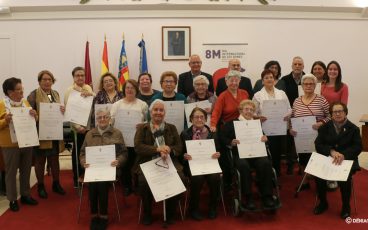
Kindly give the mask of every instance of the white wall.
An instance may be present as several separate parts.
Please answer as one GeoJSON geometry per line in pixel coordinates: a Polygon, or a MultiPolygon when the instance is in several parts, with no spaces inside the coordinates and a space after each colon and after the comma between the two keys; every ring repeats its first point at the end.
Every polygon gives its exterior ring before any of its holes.
{"type": "MultiPolygon", "coordinates": [[[[331,60],[337,60],[342,66],[343,79],[349,86],[350,95],[349,99],[350,119],[357,123],[361,114],[368,113],[366,102],[368,95],[367,85],[368,70],[365,66],[367,62],[366,56],[368,52],[368,20],[303,19],[221,18],[140,18],[136,18],[86,19],[19,20],[0,21],[0,32],[6,34],[12,34],[15,46],[15,65],[14,76],[23,79],[26,95],[38,86],[36,78],[40,70],[47,69],[54,73],[57,80],[54,88],[62,94],[72,82],[71,69],[78,65],[84,66],[85,43],[87,38],[90,42],[90,54],[93,79],[96,88],[101,66],[101,56],[104,34],[106,34],[108,45],[110,70],[116,75],[118,70],[118,61],[121,45],[122,33],[125,32],[126,47],[131,77],[136,79],[138,73],[139,53],[138,43],[143,32],[146,43],[149,71],[154,75],[154,87],[160,89],[158,82],[161,71],[170,70],[180,73],[188,70],[187,61],[161,61],[161,26],[191,26],[192,42],[192,53],[200,53],[202,49],[202,43],[225,42],[241,42],[248,43],[248,55],[246,68],[253,76],[252,82],[258,79],[265,62],[272,59],[278,60],[282,67],[282,74],[288,74],[291,70],[291,60],[294,55],[302,56],[305,61],[305,71],[309,73],[312,62],[316,60],[323,60],[326,64],[331,60]]],[[[0,82],[9,77],[0,73],[0,82]]],[[[210,67],[203,66],[203,72],[210,67]]]]}

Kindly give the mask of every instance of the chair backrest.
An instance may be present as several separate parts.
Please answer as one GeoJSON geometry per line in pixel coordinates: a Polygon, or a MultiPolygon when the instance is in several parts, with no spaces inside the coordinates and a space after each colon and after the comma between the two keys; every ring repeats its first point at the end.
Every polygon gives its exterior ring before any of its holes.
{"type": "Polygon", "coordinates": [[[221,68],[217,70],[213,73],[213,79],[214,91],[216,91],[217,84],[218,80],[224,77],[225,77],[226,73],[227,75],[228,69],[229,68],[221,68]]]}

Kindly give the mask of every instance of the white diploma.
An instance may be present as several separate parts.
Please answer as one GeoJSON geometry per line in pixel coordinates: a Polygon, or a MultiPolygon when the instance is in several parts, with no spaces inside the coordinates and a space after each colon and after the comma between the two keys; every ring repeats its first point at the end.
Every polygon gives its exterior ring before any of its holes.
{"type": "MultiPolygon", "coordinates": [[[[321,83],[317,83],[315,88],[314,93],[321,95],[321,83]]],[[[299,96],[303,96],[304,95],[304,91],[301,85],[298,85],[298,94],[299,96]]]]}
{"type": "Polygon", "coordinates": [[[264,116],[268,119],[266,121],[262,123],[262,128],[265,134],[265,135],[270,136],[282,135],[286,135],[287,131],[287,121],[284,121],[284,117],[287,115],[288,109],[287,100],[264,100],[262,106],[262,116],[264,116]]]}
{"type": "Polygon", "coordinates": [[[165,121],[168,123],[175,125],[179,134],[184,130],[184,101],[164,101],[166,108],[165,121]]]}
{"type": "Polygon", "coordinates": [[[66,107],[65,116],[65,121],[69,121],[83,126],[87,126],[88,121],[90,114],[92,104],[93,100],[93,96],[83,97],[81,96],[81,92],[75,91],[77,90],[72,90],[69,96],[66,107]]]}
{"type": "Polygon", "coordinates": [[[291,118],[292,129],[297,132],[297,134],[294,138],[296,150],[297,153],[310,153],[315,151],[315,146],[314,142],[317,136],[318,132],[312,128],[312,125],[316,123],[316,117],[314,116],[307,116],[305,117],[291,118]]]}
{"type": "Polygon", "coordinates": [[[61,104],[59,103],[40,103],[40,107],[39,128],[39,140],[63,140],[63,115],[60,109],[61,104]]]}
{"type": "MultiPolygon", "coordinates": [[[[210,109],[212,109],[212,104],[207,100],[203,100],[205,101],[193,102],[195,103],[184,104],[186,117],[187,126],[190,127],[192,124],[189,119],[190,115],[194,108],[198,107],[203,109],[205,110],[209,108],[210,109]]],[[[209,126],[210,126],[210,122],[211,114],[207,114],[207,120],[206,125],[209,126]]]]}
{"type": "Polygon", "coordinates": [[[33,146],[37,146],[39,145],[39,141],[36,124],[35,118],[28,113],[32,109],[29,107],[11,107],[10,111],[12,115],[12,119],[17,140],[19,148],[29,147],[33,146]]]}
{"type": "Polygon", "coordinates": [[[109,111],[111,111],[112,105],[114,104],[95,104],[94,106],[95,124],[97,124],[97,114],[96,114],[99,109],[105,109],[109,111]]]}
{"type": "Polygon", "coordinates": [[[217,159],[213,159],[212,156],[216,152],[215,144],[213,139],[206,140],[189,140],[185,141],[186,146],[188,155],[189,154],[193,159],[188,161],[189,163],[191,174],[193,176],[209,174],[217,173],[221,173],[222,171],[220,167],[217,159]]]}
{"type": "Polygon", "coordinates": [[[176,169],[169,156],[164,162],[161,157],[157,158],[142,164],[140,166],[150,188],[156,202],[164,200],[186,191],[186,189],[178,174],[176,169]]]}
{"type": "Polygon", "coordinates": [[[122,109],[118,109],[115,116],[114,123],[114,127],[118,129],[122,132],[124,140],[125,143],[127,147],[134,147],[134,138],[136,131],[136,125],[140,123],[142,123],[142,115],[141,111],[133,110],[122,109]]]}
{"type": "Polygon", "coordinates": [[[329,156],[326,156],[313,152],[306,167],[305,172],[325,180],[336,181],[346,181],[347,179],[353,164],[353,160],[343,160],[341,164],[342,165],[336,165],[331,162],[333,162],[333,158],[329,156]]]}
{"type": "Polygon", "coordinates": [[[249,158],[262,157],[267,156],[267,151],[265,145],[266,144],[260,140],[263,135],[260,120],[249,120],[247,121],[234,121],[234,125],[236,138],[241,143],[237,145],[240,158],[249,158]]]}
{"type": "Polygon", "coordinates": [[[116,181],[116,167],[111,166],[111,163],[116,160],[116,156],[115,145],[106,145],[104,146],[98,146],[86,147],[85,152],[86,150],[86,163],[90,165],[85,171],[84,182],[91,182],[112,181],[116,181]]]}

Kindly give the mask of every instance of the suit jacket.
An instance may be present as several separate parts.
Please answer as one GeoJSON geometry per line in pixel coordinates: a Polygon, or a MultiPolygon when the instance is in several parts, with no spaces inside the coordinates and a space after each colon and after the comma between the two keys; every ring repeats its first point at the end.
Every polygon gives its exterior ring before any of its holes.
{"type": "MultiPolygon", "coordinates": [[[[242,89],[247,91],[249,96],[249,99],[252,99],[254,94],[253,92],[252,83],[251,85],[251,80],[247,77],[242,76],[239,85],[239,89],[242,89]]],[[[226,81],[224,76],[223,78],[219,79],[217,85],[216,91],[216,95],[218,96],[224,91],[227,89],[226,81]]]]}
{"type": "Polygon", "coordinates": [[[317,152],[326,156],[329,156],[332,149],[343,154],[346,160],[354,160],[352,171],[359,170],[358,157],[362,150],[362,142],[359,128],[354,124],[348,120],[342,128],[342,131],[338,134],[337,134],[332,120],[320,127],[318,131],[318,135],[315,141],[315,146],[317,152]]]}
{"type": "MultiPolygon", "coordinates": [[[[193,81],[193,77],[191,71],[187,72],[186,72],[179,75],[178,89],[177,92],[182,94],[186,97],[193,92],[194,92],[193,81]]],[[[209,81],[208,91],[212,92],[213,94],[214,90],[212,77],[210,74],[203,72],[202,71],[200,75],[202,75],[206,76],[209,81]]]]}
{"type": "MultiPolygon", "coordinates": [[[[295,81],[293,77],[292,72],[290,74],[283,77],[282,77],[281,81],[284,81],[285,85],[285,90],[284,90],[289,100],[290,105],[293,106],[293,104],[296,98],[298,98],[299,94],[298,93],[298,86],[295,81]]],[[[303,71],[302,75],[306,74],[303,71]]]]}

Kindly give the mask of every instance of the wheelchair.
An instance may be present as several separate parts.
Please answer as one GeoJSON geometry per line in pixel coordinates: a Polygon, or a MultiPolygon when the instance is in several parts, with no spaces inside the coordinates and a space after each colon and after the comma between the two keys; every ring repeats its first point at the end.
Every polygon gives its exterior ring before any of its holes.
{"type": "MultiPolygon", "coordinates": [[[[282,207],[282,204],[280,198],[279,187],[277,175],[275,170],[272,166],[272,171],[273,175],[272,182],[273,191],[272,198],[274,202],[274,206],[271,208],[267,207],[263,207],[263,205],[259,205],[254,209],[248,209],[242,206],[242,202],[243,198],[242,194],[241,181],[241,176],[239,170],[237,169],[235,161],[236,161],[238,157],[233,155],[233,151],[231,146],[227,146],[227,154],[231,167],[232,182],[231,185],[231,191],[232,196],[231,201],[232,212],[233,216],[240,216],[240,214],[247,212],[260,212],[265,211],[269,212],[273,214],[277,212],[278,209],[282,207]]],[[[266,145],[267,156],[272,165],[272,160],[271,155],[267,146],[266,145]]],[[[256,185],[259,189],[258,180],[254,179],[256,185]]],[[[252,177],[254,177],[255,170],[252,167],[252,177]]]]}

